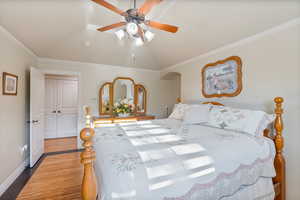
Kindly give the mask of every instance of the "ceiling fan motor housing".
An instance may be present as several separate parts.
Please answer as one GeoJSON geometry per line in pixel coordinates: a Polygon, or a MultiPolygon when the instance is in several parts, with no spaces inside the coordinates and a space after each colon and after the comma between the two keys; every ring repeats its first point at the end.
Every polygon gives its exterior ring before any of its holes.
{"type": "Polygon", "coordinates": [[[127,15],[126,14],[125,18],[128,23],[131,22],[138,24],[140,24],[144,22],[145,20],[145,15],[142,15],[144,14],[138,12],[138,9],[130,9],[126,11],[127,15]]]}

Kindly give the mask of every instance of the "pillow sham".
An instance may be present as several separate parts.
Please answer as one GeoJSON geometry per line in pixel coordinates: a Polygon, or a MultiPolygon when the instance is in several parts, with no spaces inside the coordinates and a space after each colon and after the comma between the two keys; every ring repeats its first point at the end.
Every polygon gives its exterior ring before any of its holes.
{"type": "Polygon", "coordinates": [[[178,103],[180,104],[175,104],[173,111],[170,115],[169,118],[173,119],[182,120],[184,116],[185,110],[187,109],[188,105],[186,104],[178,103]]]}
{"type": "Polygon", "coordinates": [[[186,110],[183,119],[183,124],[187,125],[190,124],[200,124],[207,123],[209,120],[209,113],[211,106],[212,105],[205,104],[207,105],[204,104],[200,105],[190,105],[186,110]]]}
{"type": "Polygon", "coordinates": [[[262,136],[264,131],[270,123],[274,121],[276,115],[270,115],[262,111],[258,111],[242,109],[237,109],[228,107],[218,106],[213,106],[209,114],[209,118],[208,125],[215,127],[229,130],[233,130],[241,132],[250,134],[254,136],[262,136]]]}

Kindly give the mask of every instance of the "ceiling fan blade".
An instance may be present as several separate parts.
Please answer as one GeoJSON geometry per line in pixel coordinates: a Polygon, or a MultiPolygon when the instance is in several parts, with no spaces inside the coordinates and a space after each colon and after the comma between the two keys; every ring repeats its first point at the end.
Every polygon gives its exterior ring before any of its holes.
{"type": "Polygon", "coordinates": [[[124,12],[113,5],[103,0],[91,0],[94,2],[102,6],[103,6],[112,11],[123,16],[124,16],[125,12],[124,12]]]}
{"type": "Polygon", "coordinates": [[[107,26],[97,29],[97,30],[102,32],[110,30],[116,28],[126,25],[126,22],[121,22],[117,23],[107,26]]]}
{"type": "Polygon", "coordinates": [[[157,29],[163,30],[168,32],[175,33],[177,32],[179,28],[178,27],[166,24],[162,24],[158,22],[152,21],[147,21],[147,23],[146,24],[151,27],[157,29]]]}
{"type": "Polygon", "coordinates": [[[161,2],[163,0],[146,0],[144,4],[143,4],[139,10],[139,12],[145,15],[150,12],[153,7],[161,2]]]}

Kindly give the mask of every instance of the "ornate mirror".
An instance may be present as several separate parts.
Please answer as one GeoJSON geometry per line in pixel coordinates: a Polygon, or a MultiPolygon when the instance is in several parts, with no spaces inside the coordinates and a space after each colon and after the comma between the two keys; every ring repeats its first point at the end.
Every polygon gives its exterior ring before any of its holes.
{"type": "Polygon", "coordinates": [[[146,112],[146,97],[147,95],[146,90],[143,85],[138,85],[140,84],[136,85],[135,89],[136,93],[135,103],[136,109],[136,113],[139,114],[145,114],[146,112]]]}
{"type": "Polygon", "coordinates": [[[112,87],[112,83],[106,82],[108,83],[104,83],[100,89],[99,94],[99,111],[100,115],[110,115],[112,111],[112,106],[111,102],[112,97],[111,93],[112,87]]]}
{"type": "Polygon", "coordinates": [[[115,103],[119,103],[122,101],[128,102],[128,104],[134,104],[134,87],[135,85],[133,80],[129,78],[119,77],[121,78],[116,78],[113,82],[113,105],[117,104],[115,103]]]}
{"type": "Polygon", "coordinates": [[[135,84],[134,80],[130,78],[126,77],[119,77],[114,79],[112,83],[108,82],[102,85],[99,92],[99,115],[108,115],[121,117],[125,117],[135,115],[146,115],[147,101],[146,102],[147,94],[146,90],[144,86],[139,84],[135,84]]]}

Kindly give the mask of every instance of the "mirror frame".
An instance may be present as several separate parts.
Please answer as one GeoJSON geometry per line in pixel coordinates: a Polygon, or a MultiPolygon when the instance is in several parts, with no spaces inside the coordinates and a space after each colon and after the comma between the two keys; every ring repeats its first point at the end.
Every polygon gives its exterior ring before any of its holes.
{"type": "Polygon", "coordinates": [[[137,107],[138,103],[138,89],[141,88],[143,90],[144,96],[143,95],[144,99],[143,97],[144,112],[138,112],[137,108],[136,111],[136,114],[146,114],[147,110],[147,92],[144,86],[140,84],[136,84],[138,85],[135,85],[135,96],[134,101],[135,107],[136,109],[137,107]]]}
{"type": "MultiPolygon", "coordinates": [[[[136,95],[135,90],[135,88],[134,90],[136,84],[135,83],[133,79],[128,77],[118,77],[114,79],[112,83],[112,102],[111,100],[112,104],[111,104],[113,107],[114,103],[114,99],[115,101],[114,96],[114,90],[116,81],[121,80],[128,80],[132,82],[133,84],[134,93],[133,96],[134,94],[133,100],[134,100],[136,95]]],[[[136,109],[135,111],[136,106],[134,101],[134,108],[133,113],[136,114],[136,109]]],[[[114,114],[112,113],[111,113],[112,115],[114,114]]]]}
{"type": "Polygon", "coordinates": [[[101,87],[99,91],[99,114],[102,115],[111,115],[112,113],[112,106],[111,102],[113,102],[112,99],[112,83],[110,82],[105,82],[101,87]],[[102,98],[102,94],[105,86],[109,85],[107,86],[109,86],[109,101],[110,103],[109,108],[109,112],[107,113],[102,112],[102,104],[103,106],[102,98]]]}
{"type": "Polygon", "coordinates": [[[136,84],[134,80],[132,78],[128,77],[117,77],[111,82],[106,82],[103,84],[102,85],[99,91],[99,115],[106,115],[113,116],[114,95],[114,86],[116,81],[119,80],[128,80],[132,81],[134,88],[134,109],[133,114],[136,115],[146,115],[147,109],[147,92],[146,88],[142,85],[140,84],[136,84]],[[102,110],[102,92],[104,88],[107,85],[111,86],[110,87],[109,93],[110,109],[109,113],[103,113],[102,110]],[[142,88],[144,92],[144,103],[145,109],[144,107],[144,112],[137,112],[136,108],[138,99],[137,97],[138,93],[138,88],[142,88]]]}

